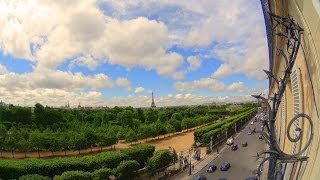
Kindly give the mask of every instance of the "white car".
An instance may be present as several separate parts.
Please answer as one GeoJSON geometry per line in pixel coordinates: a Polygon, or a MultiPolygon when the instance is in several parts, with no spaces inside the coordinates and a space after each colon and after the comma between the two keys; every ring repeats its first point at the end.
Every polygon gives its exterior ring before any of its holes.
{"type": "Polygon", "coordinates": [[[255,123],[253,121],[249,124],[253,125],[255,123]]]}
{"type": "Polygon", "coordinates": [[[227,145],[232,145],[234,141],[234,139],[232,137],[227,140],[227,145]]]}

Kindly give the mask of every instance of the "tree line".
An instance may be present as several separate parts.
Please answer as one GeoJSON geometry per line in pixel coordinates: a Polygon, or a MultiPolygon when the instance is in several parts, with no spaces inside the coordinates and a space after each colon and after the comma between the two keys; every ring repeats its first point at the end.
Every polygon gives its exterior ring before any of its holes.
{"type": "Polygon", "coordinates": [[[236,114],[253,105],[251,104],[243,104],[238,108],[232,109],[227,105],[219,106],[211,105],[207,106],[177,107],[150,109],[135,108],[129,107],[119,107],[99,109],[61,109],[46,107],[38,103],[33,108],[16,106],[0,107],[0,143],[0,147],[1,151],[19,151],[23,152],[34,151],[55,151],[78,150],[95,147],[110,146],[115,144],[120,140],[124,140],[128,142],[132,142],[137,140],[180,131],[200,125],[218,120],[219,118],[236,114]]]}

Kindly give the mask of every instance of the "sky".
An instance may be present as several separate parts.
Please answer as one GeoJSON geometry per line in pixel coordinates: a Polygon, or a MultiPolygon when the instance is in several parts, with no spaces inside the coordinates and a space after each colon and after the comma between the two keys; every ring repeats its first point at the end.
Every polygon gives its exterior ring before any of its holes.
{"type": "Polygon", "coordinates": [[[6,103],[24,106],[32,106],[38,102],[44,105],[59,107],[69,102],[71,107],[82,106],[122,106],[147,107],[151,105],[151,92],[154,92],[156,106],[170,106],[199,104],[217,102],[238,102],[254,100],[249,95],[262,93],[267,94],[268,82],[262,70],[268,68],[268,55],[265,28],[260,2],[256,0],[104,0],[97,1],[93,0],[62,0],[58,1],[52,0],[0,0],[0,100],[6,103]]]}

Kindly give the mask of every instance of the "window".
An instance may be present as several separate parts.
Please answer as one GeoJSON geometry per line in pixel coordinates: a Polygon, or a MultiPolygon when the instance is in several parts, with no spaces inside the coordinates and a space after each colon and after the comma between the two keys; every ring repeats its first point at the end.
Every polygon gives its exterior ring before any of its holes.
{"type": "MultiPolygon", "coordinates": [[[[300,84],[300,77],[297,68],[294,67],[292,72],[291,75],[292,90],[293,100],[293,104],[294,116],[300,113],[301,106],[301,102],[300,97],[301,99],[300,92],[301,94],[300,89],[301,85],[300,84]]],[[[293,125],[294,127],[290,129],[302,128],[301,127],[301,122],[298,120],[296,120],[293,125]]],[[[293,144],[293,148],[292,150],[294,154],[297,150],[297,146],[298,148],[300,146],[299,142],[293,144]]],[[[298,131],[294,131],[294,137],[297,137],[299,132],[298,131]]]]}

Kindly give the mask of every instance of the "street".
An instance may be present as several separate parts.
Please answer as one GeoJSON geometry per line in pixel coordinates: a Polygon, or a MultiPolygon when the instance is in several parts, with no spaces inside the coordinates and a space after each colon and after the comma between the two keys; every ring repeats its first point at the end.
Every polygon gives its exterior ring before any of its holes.
{"type": "Polygon", "coordinates": [[[254,125],[247,124],[245,128],[239,134],[234,141],[238,146],[238,150],[234,151],[231,151],[231,147],[226,145],[221,151],[219,156],[217,157],[200,171],[194,175],[194,180],[197,175],[204,175],[207,179],[211,180],[215,180],[221,177],[225,177],[229,180],[245,180],[248,176],[253,175],[253,170],[256,170],[258,165],[257,156],[257,152],[261,152],[265,147],[266,144],[264,140],[258,139],[259,133],[255,133],[248,136],[249,126],[252,130],[255,126],[257,131],[261,129],[259,122],[255,122],[254,125]],[[228,171],[220,171],[220,164],[225,161],[230,162],[231,166],[228,171]],[[212,173],[207,173],[208,165],[213,164],[217,166],[217,170],[212,173]],[[248,142],[248,147],[242,147],[242,142],[248,142]]]}

